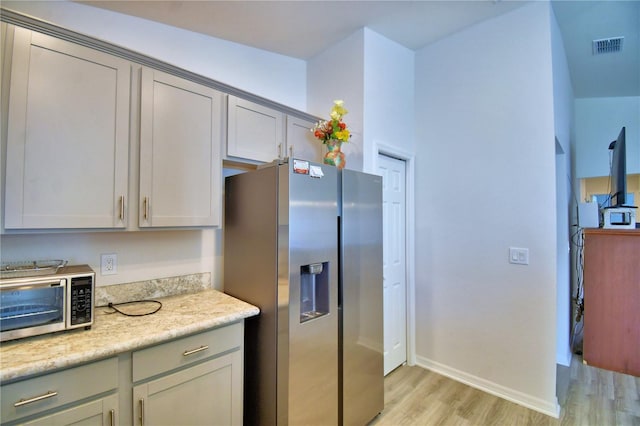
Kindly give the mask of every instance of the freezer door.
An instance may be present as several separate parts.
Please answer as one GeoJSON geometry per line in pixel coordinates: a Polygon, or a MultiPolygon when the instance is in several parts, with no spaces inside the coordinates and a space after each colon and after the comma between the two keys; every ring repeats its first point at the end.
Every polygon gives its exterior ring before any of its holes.
{"type": "Polygon", "coordinates": [[[344,425],[365,425],[384,408],[383,350],[383,322],[382,229],[382,177],[349,170],[342,170],[341,225],[341,275],[340,279],[342,344],[341,349],[342,366],[341,370],[341,412],[344,425]]]}
{"type": "MultiPolygon", "coordinates": [[[[279,269],[279,292],[284,290],[281,286],[288,282],[288,321],[279,321],[279,335],[284,336],[288,331],[288,361],[279,355],[279,361],[287,364],[279,364],[279,375],[284,370],[288,371],[288,383],[287,398],[278,397],[279,411],[278,424],[303,425],[338,425],[338,312],[337,308],[338,240],[338,175],[335,167],[310,163],[310,167],[316,167],[316,177],[305,173],[305,168],[299,165],[295,171],[292,160],[286,171],[289,175],[288,184],[288,209],[280,209],[281,213],[288,210],[288,219],[281,214],[280,219],[281,235],[288,234],[288,269],[285,277],[279,269]],[[287,403],[286,411],[279,405],[287,403]],[[286,412],[286,418],[280,417],[286,412]]],[[[280,255],[279,268],[285,268],[281,260],[285,257],[280,255]]],[[[281,186],[281,195],[285,192],[281,186]]],[[[284,310],[284,305],[278,308],[284,310]]]]}
{"type": "Polygon", "coordinates": [[[224,253],[224,292],[246,301],[260,308],[260,316],[247,319],[245,323],[244,425],[276,424],[277,416],[277,378],[278,336],[277,324],[279,307],[277,288],[278,236],[277,232],[278,216],[278,175],[276,167],[271,167],[226,178],[225,197],[224,253]]]}

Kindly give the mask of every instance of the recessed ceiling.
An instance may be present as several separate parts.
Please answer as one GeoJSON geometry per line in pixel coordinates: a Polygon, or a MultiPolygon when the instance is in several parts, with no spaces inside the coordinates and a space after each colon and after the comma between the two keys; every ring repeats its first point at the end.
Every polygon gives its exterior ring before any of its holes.
{"type": "MultiPolygon", "coordinates": [[[[392,40],[413,50],[417,50],[431,43],[477,23],[505,13],[531,2],[525,1],[477,0],[465,1],[312,1],[136,1],[97,1],[81,1],[89,5],[151,20],[300,59],[309,59],[363,27],[367,27],[392,40]]],[[[640,96],[640,46],[637,41],[640,24],[640,1],[553,1],[553,6],[563,37],[576,97],[621,96],[640,96]],[[624,35],[624,50],[619,54],[600,55],[595,59],[591,53],[592,40],[624,35]]]]}
{"type": "Polygon", "coordinates": [[[640,96],[640,1],[554,1],[552,5],[562,33],[574,90],[574,96],[578,98],[599,97],[640,96]],[[593,41],[618,37],[624,37],[621,51],[601,54],[593,54],[593,41]]]}

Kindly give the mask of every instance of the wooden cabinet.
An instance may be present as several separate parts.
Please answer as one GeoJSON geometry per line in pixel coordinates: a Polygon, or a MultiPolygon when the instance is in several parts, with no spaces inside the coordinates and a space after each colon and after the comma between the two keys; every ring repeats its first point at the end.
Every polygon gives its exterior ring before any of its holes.
{"type": "Polygon", "coordinates": [[[128,193],[128,155],[130,83],[130,63],[110,55],[32,31],[15,28],[11,73],[6,166],[5,229],[85,228],[124,228],[126,224],[125,205],[128,193]]]}
{"type": "Polygon", "coordinates": [[[243,323],[236,323],[231,325],[190,336],[139,351],[133,352],[133,425],[173,425],[182,424],[215,425],[241,425],[243,416],[242,402],[243,398],[243,323]]]}
{"type": "Polygon", "coordinates": [[[256,103],[239,98],[235,96],[228,95],[227,135],[226,156],[258,162],[269,162],[285,156],[286,149],[283,130],[284,126],[284,114],[280,112],[256,103]]]}
{"type": "Polygon", "coordinates": [[[584,250],[584,324],[583,357],[585,363],[597,367],[633,375],[640,377],[640,230],[590,229],[585,229],[584,250]]]}
{"type": "Polygon", "coordinates": [[[139,227],[219,226],[221,214],[221,152],[223,95],[216,90],[155,70],[143,67],[141,83],[140,156],[140,176],[139,227]]]}
{"type": "Polygon", "coordinates": [[[9,384],[3,384],[1,388],[2,398],[1,423],[8,425],[19,423],[48,425],[69,424],[77,423],[95,425],[112,425],[117,423],[118,411],[118,396],[116,392],[118,385],[118,362],[116,357],[9,384]]]}
{"type": "Polygon", "coordinates": [[[310,130],[314,126],[314,122],[291,116],[287,116],[286,140],[287,146],[287,155],[291,157],[321,163],[323,156],[323,146],[322,142],[315,138],[310,130]]]}

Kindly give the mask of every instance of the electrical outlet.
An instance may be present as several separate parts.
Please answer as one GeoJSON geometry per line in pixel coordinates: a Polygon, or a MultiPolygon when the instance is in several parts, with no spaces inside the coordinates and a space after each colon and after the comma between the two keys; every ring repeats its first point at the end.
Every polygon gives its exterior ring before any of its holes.
{"type": "Polygon", "coordinates": [[[517,264],[528,265],[529,263],[529,248],[519,248],[509,247],[509,262],[513,264],[517,264]]]}
{"type": "Polygon", "coordinates": [[[112,275],[117,274],[117,253],[111,253],[109,254],[101,254],[101,275],[112,275]]]}

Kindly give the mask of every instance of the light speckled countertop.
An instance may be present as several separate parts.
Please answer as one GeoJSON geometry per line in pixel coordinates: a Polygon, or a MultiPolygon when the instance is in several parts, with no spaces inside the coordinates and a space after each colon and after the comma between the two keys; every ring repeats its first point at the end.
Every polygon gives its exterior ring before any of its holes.
{"type": "Polygon", "coordinates": [[[128,317],[117,313],[109,314],[110,308],[96,308],[94,324],[90,330],[81,329],[5,342],[0,345],[0,381],[5,382],[28,376],[104,358],[219,326],[239,321],[259,314],[259,308],[213,289],[208,289],[195,293],[159,298],[163,305],[161,310],[152,315],[137,317],[128,317]]]}

